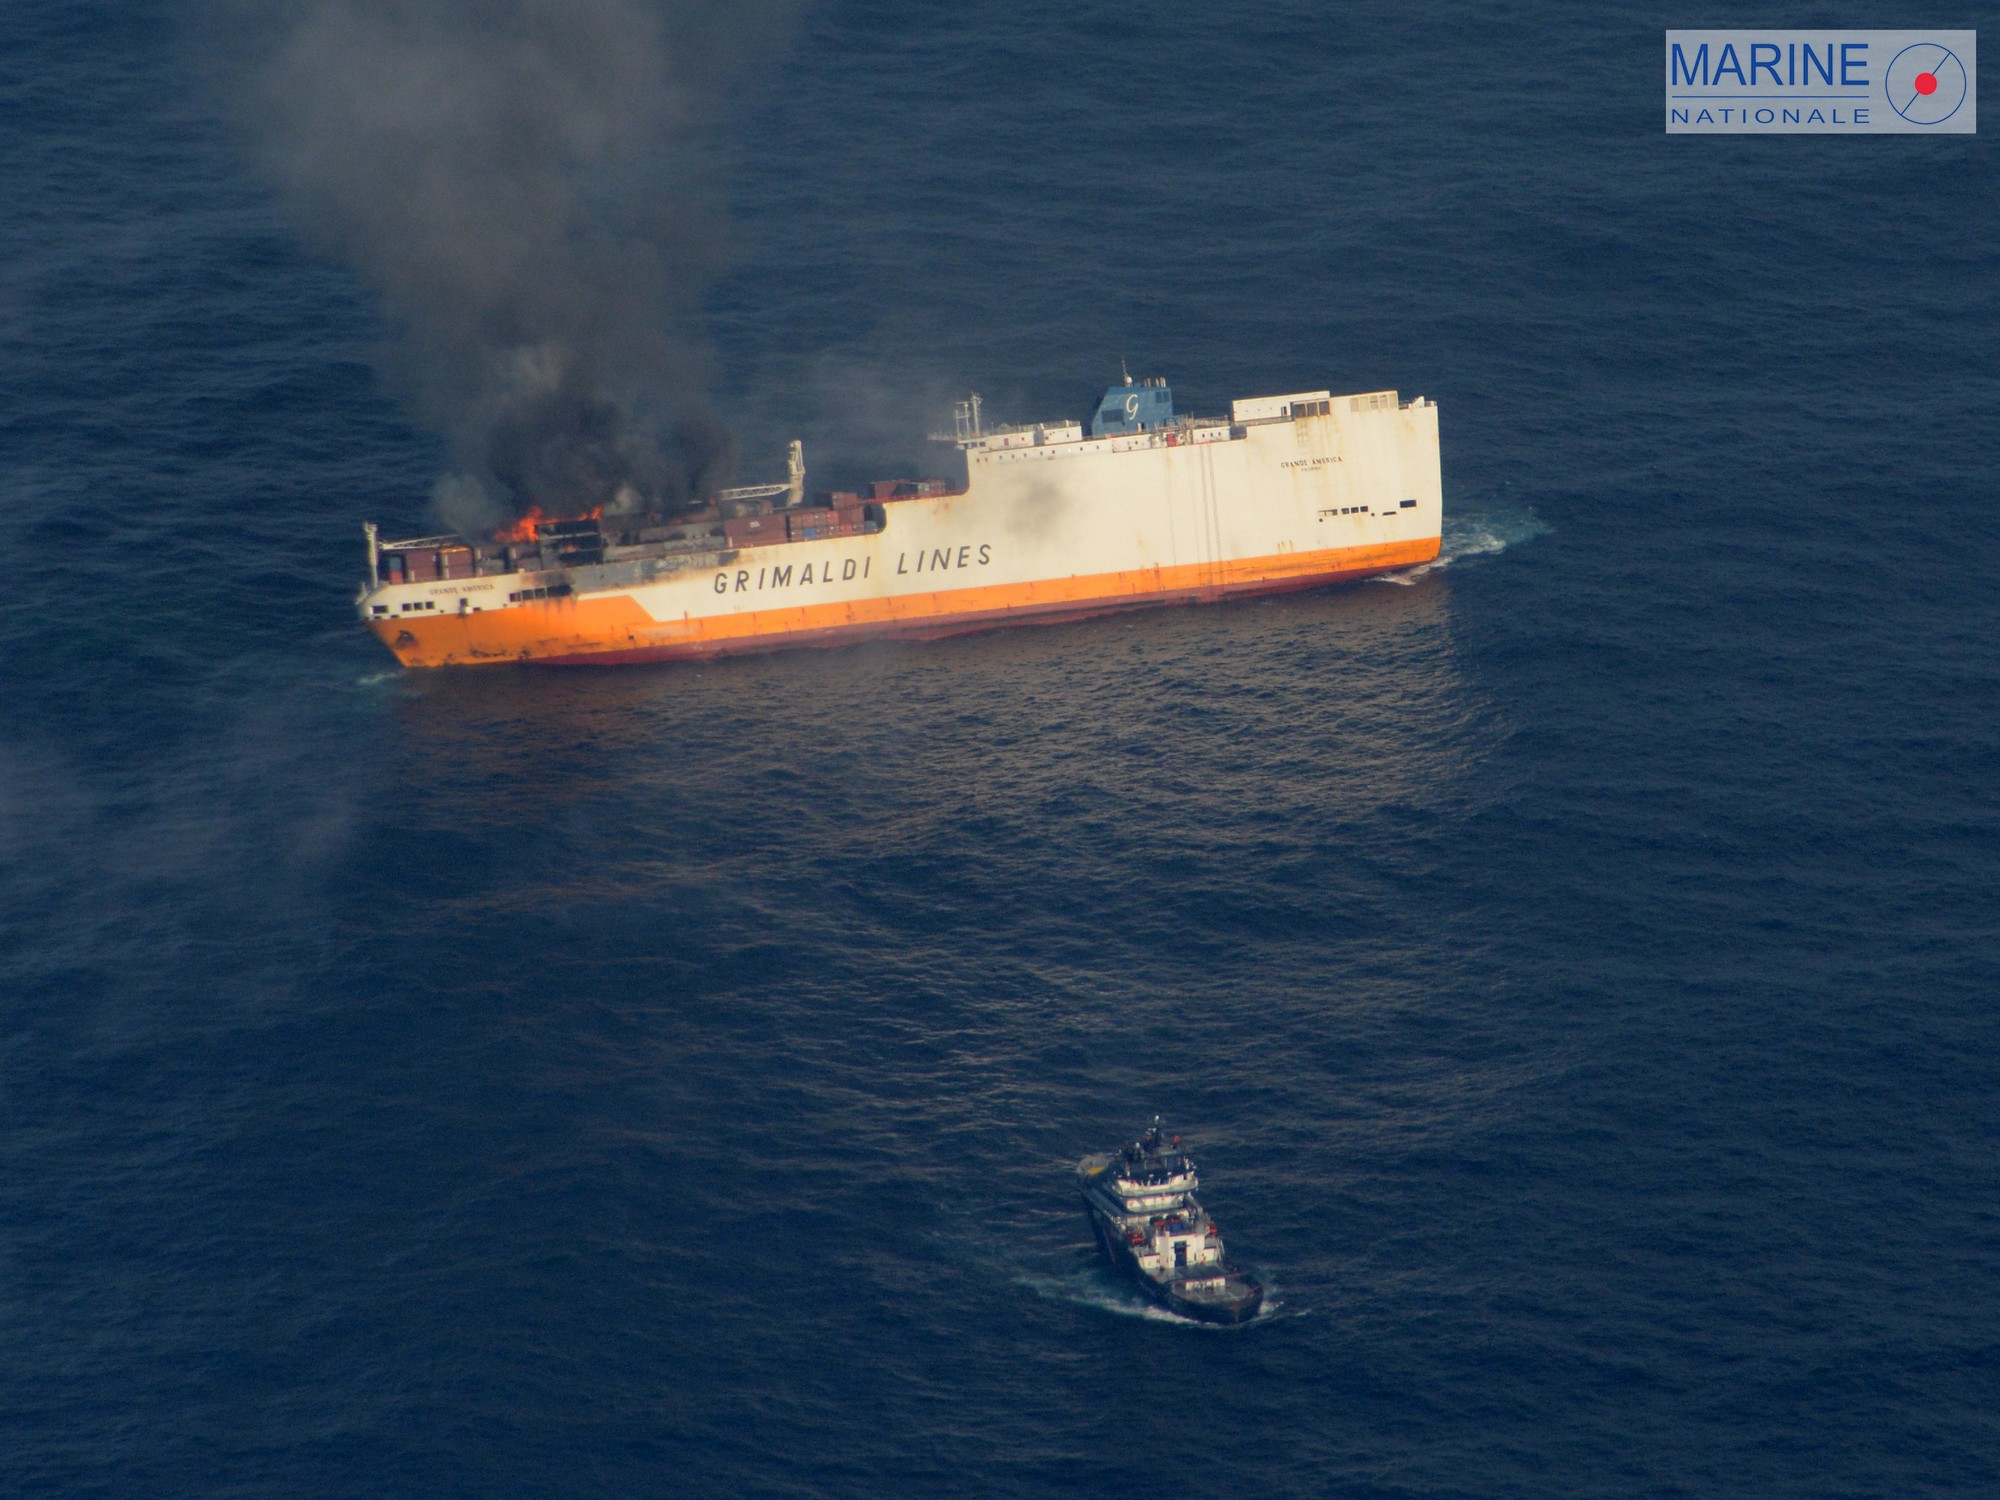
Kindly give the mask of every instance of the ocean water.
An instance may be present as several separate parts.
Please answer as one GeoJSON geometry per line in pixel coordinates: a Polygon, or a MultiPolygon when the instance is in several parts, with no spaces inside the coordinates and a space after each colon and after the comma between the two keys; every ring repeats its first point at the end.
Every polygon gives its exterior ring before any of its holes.
{"type": "MultiPolygon", "coordinates": [[[[305,250],[236,147],[179,7],[86,0],[0,10],[0,532],[9,566],[0,649],[0,1491],[31,1495],[1956,1496],[2000,1488],[1999,794],[2000,184],[1988,138],[1668,139],[1659,132],[1660,31],[1702,19],[1638,5],[1396,8],[820,3],[778,44],[725,132],[736,259],[710,301],[718,403],[756,456],[799,434],[823,477],[909,471],[948,398],[977,387],[1000,418],[1079,414],[1123,357],[1199,411],[1260,390],[1398,388],[1442,403],[1448,545],[1419,575],[1318,594],[964,638],[656,669],[401,674],[352,618],[362,518],[414,528],[445,455],[375,377],[381,312],[366,286],[305,250]],[[1224,1332],[1155,1316],[1095,1262],[1069,1167],[1159,1113],[1188,1136],[1233,1249],[1272,1286],[1268,1315],[1224,1332]]],[[[1760,24],[1897,24],[1882,13],[1779,5],[1760,24]]]]}

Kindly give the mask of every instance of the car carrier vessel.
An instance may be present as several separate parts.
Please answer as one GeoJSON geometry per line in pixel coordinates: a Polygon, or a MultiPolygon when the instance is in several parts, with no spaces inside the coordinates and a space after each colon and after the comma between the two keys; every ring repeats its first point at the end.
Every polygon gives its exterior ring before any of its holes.
{"type": "Polygon", "coordinates": [[[1227,418],[1179,415],[1164,381],[1126,379],[1108,390],[1091,420],[983,428],[977,396],[959,405],[952,442],[964,459],[961,480],[878,481],[870,491],[807,495],[801,445],[793,442],[786,482],[724,491],[681,515],[526,519],[493,537],[437,536],[391,541],[367,524],[369,574],[357,602],[362,619],[406,667],[512,662],[604,664],[694,658],[893,635],[928,637],[1004,625],[1327,585],[1423,564],[1438,556],[1443,522],[1436,405],[1389,391],[1334,396],[1326,389],[1236,400],[1227,418]]]}

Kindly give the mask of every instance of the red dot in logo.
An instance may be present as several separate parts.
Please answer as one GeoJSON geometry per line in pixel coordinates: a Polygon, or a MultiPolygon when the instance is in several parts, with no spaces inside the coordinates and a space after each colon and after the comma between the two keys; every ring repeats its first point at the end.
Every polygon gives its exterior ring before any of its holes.
{"type": "Polygon", "coordinates": [[[1934,93],[1938,85],[1938,80],[1932,72],[1924,72],[1917,75],[1914,81],[1914,86],[1920,95],[1928,96],[1934,93]]]}

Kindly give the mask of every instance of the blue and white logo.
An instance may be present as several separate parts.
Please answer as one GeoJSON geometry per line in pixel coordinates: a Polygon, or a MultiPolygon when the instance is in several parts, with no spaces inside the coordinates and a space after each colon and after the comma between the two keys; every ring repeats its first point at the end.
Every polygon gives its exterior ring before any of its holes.
{"type": "Polygon", "coordinates": [[[1902,133],[1976,133],[1976,33],[1971,31],[1690,30],[1666,32],[1666,131],[1675,134],[1732,133],[1807,134],[1902,133]]]}

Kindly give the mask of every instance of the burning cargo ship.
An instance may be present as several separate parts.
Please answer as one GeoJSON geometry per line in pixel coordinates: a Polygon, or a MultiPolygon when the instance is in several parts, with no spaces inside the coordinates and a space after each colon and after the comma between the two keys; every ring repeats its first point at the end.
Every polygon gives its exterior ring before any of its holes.
{"type": "Polygon", "coordinates": [[[1180,416],[1164,381],[1125,382],[1108,389],[1092,419],[984,429],[976,396],[958,407],[955,432],[940,436],[963,455],[964,481],[879,481],[869,491],[807,496],[801,444],[792,443],[787,482],[722,491],[697,510],[675,516],[528,518],[486,542],[455,535],[388,541],[366,525],[370,573],[357,602],[362,619],[406,667],[523,661],[602,664],[696,658],[894,635],[933,637],[1009,624],[1073,619],[1125,609],[1318,587],[1423,564],[1438,556],[1443,520],[1436,404],[1386,391],[1337,396],[1323,390],[1235,400],[1227,419],[1180,416]]]}

